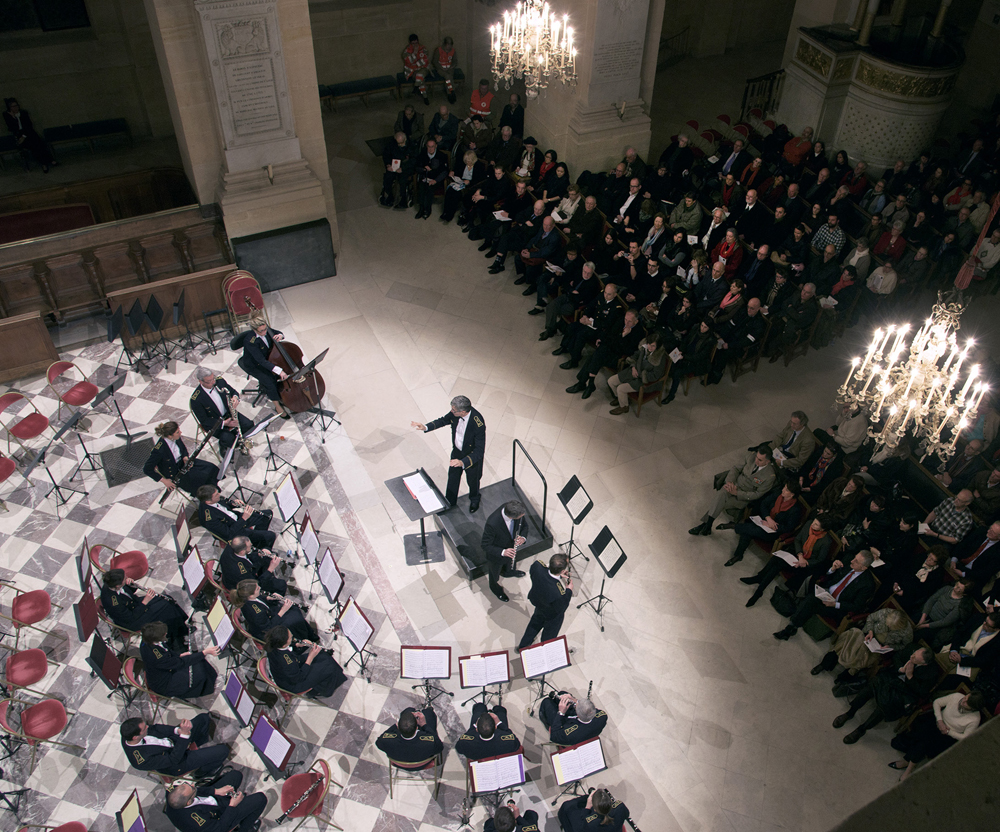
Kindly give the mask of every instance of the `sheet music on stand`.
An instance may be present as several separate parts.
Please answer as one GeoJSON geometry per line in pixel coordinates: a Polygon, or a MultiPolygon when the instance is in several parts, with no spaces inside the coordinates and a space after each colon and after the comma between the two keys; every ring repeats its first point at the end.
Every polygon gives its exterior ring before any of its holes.
{"type": "Polygon", "coordinates": [[[320,542],[316,531],[308,511],[306,511],[299,532],[299,541],[307,564],[311,565],[316,561],[320,548],[320,542]]]}
{"type": "Polygon", "coordinates": [[[351,595],[343,607],[339,620],[341,630],[358,653],[363,652],[375,630],[367,617],[351,595]]]}
{"type": "Polygon", "coordinates": [[[524,676],[528,679],[536,678],[566,667],[570,666],[569,650],[566,635],[521,649],[520,654],[524,676]]]}
{"type": "Polygon", "coordinates": [[[172,530],[178,560],[184,560],[191,538],[190,529],[186,515],[184,506],[182,505],[178,512],[177,517],[173,525],[172,530]]]}
{"type": "Polygon", "coordinates": [[[451,647],[441,646],[400,646],[400,677],[408,679],[449,679],[451,675],[451,647]]]}
{"type": "Polygon", "coordinates": [[[290,523],[303,503],[300,490],[292,472],[288,472],[272,492],[284,523],[290,523]]]}
{"type": "Polygon", "coordinates": [[[328,546],[325,551],[319,566],[319,580],[330,604],[335,604],[344,585],[344,578],[331,552],[328,546]]]}
{"type": "Polygon", "coordinates": [[[552,752],[551,756],[553,768],[557,784],[562,786],[602,771],[607,768],[600,737],[596,737],[588,741],[552,752]]]}
{"type": "Polygon", "coordinates": [[[147,828],[137,791],[134,789],[121,809],[115,814],[119,832],[145,832],[147,828]]]}
{"type": "Polygon", "coordinates": [[[230,447],[225,456],[220,467],[218,478],[220,480],[224,479],[228,471],[228,469],[234,457],[236,447],[235,444],[230,447]]]}
{"type": "Polygon", "coordinates": [[[212,640],[221,652],[225,650],[235,632],[234,626],[223,604],[221,597],[217,597],[206,616],[206,620],[212,640]]]}
{"type": "Polygon", "coordinates": [[[243,436],[248,439],[253,437],[264,431],[269,424],[275,419],[279,417],[277,412],[271,416],[256,424],[254,428],[243,436]]]}
{"type": "Polygon", "coordinates": [[[421,473],[419,472],[403,478],[403,482],[413,498],[418,500],[422,510],[427,513],[432,513],[443,509],[445,505],[421,473]]]}
{"type": "Polygon", "coordinates": [[[523,753],[517,752],[508,755],[469,762],[471,788],[473,793],[479,794],[495,792],[521,785],[525,782],[524,763],[523,753]]]}
{"type": "Polygon", "coordinates": [[[181,573],[185,587],[192,598],[197,597],[207,580],[204,563],[201,557],[198,547],[194,545],[180,566],[181,573]]]}
{"type": "Polygon", "coordinates": [[[510,681],[509,652],[505,650],[488,653],[459,657],[460,684],[462,688],[483,687],[494,684],[502,684],[510,681]]]}
{"type": "Polygon", "coordinates": [[[255,724],[250,737],[252,746],[269,769],[280,773],[286,768],[289,759],[295,748],[295,744],[287,737],[267,715],[262,713],[255,724]]]}
{"type": "Polygon", "coordinates": [[[254,709],[256,704],[250,696],[235,670],[231,670],[225,687],[223,691],[225,699],[241,726],[245,728],[250,726],[254,709]]]}

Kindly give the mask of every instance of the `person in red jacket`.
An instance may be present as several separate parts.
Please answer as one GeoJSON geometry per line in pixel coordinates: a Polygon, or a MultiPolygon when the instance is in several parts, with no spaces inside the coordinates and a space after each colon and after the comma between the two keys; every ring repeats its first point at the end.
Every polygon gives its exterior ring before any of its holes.
{"type": "Polygon", "coordinates": [[[783,151],[783,167],[786,171],[797,175],[813,146],[813,128],[809,126],[803,128],[802,135],[790,139],[785,145],[783,151]]]}
{"type": "Polygon", "coordinates": [[[443,40],[442,44],[435,49],[432,58],[432,64],[435,72],[445,80],[448,103],[454,104],[457,99],[453,88],[454,72],[457,67],[457,57],[453,40],[450,36],[446,36],[443,40]]]}
{"type": "Polygon", "coordinates": [[[726,236],[715,247],[711,252],[710,261],[713,265],[717,262],[722,262],[725,269],[725,277],[727,281],[731,281],[742,262],[743,251],[734,228],[726,230],[726,236]]]}
{"type": "Polygon", "coordinates": [[[410,33],[408,46],[401,53],[404,69],[405,80],[413,82],[414,86],[418,88],[425,104],[429,104],[425,80],[430,62],[427,50],[419,41],[418,35],[410,33]]]}
{"type": "Polygon", "coordinates": [[[895,222],[891,230],[883,233],[874,249],[874,255],[886,258],[891,258],[893,262],[899,262],[906,250],[906,240],[902,235],[903,227],[903,223],[899,222],[895,222]]]}
{"type": "Polygon", "coordinates": [[[478,89],[473,91],[471,95],[470,106],[470,118],[474,115],[480,115],[486,123],[491,124],[491,108],[494,95],[490,92],[488,79],[483,78],[479,83],[478,89]]]}

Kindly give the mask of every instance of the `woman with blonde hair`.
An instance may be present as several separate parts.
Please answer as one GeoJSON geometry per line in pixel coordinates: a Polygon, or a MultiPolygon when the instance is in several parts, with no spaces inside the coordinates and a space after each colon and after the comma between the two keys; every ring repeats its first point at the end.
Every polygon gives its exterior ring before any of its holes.
{"type": "Polygon", "coordinates": [[[268,359],[275,342],[283,340],[283,334],[279,331],[271,328],[262,314],[256,313],[250,317],[250,331],[243,335],[243,354],[238,363],[241,368],[258,381],[260,388],[271,402],[283,419],[290,419],[291,415],[281,402],[278,382],[287,380],[288,374],[268,359]]]}
{"type": "Polygon", "coordinates": [[[279,625],[288,628],[297,640],[319,641],[316,631],[305,618],[302,611],[292,598],[273,595],[263,596],[258,580],[246,579],[240,581],[230,593],[230,602],[234,608],[241,610],[244,625],[253,637],[262,641],[269,630],[279,625]]]}
{"type": "Polygon", "coordinates": [[[206,484],[217,485],[220,469],[215,465],[202,459],[195,459],[186,473],[181,473],[190,460],[189,451],[182,438],[179,424],[173,420],[158,424],[154,432],[159,438],[153,447],[143,469],[143,473],[172,491],[178,486],[194,496],[199,487],[206,484]]]}

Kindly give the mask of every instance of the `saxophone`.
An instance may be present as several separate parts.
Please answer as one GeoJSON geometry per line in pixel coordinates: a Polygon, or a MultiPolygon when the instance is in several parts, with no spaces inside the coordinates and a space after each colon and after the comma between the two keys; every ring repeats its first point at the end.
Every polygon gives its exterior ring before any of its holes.
{"type": "Polygon", "coordinates": [[[240,452],[245,455],[249,456],[251,451],[255,444],[254,440],[244,437],[240,425],[237,406],[238,400],[238,396],[232,396],[226,400],[229,417],[235,422],[235,429],[237,437],[236,444],[240,452]]]}

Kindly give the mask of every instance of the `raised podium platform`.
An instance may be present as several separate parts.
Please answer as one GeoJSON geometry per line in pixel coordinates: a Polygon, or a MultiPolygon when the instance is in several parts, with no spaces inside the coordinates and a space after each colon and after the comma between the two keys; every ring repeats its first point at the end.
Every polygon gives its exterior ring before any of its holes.
{"type": "Polygon", "coordinates": [[[547,482],[519,440],[515,439],[512,457],[512,477],[481,488],[481,506],[475,515],[469,513],[469,498],[466,493],[460,497],[455,507],[433,517],[448,544],[446,548],[455,555],[459,565],[471,581],[486,574],[486,557],[480,545],[485,522],[492,512],[509,500],[518,499],[526,505],[525,530],[521,533],[528,541],[518,549],[517,558],[518,562],[553,547],[553,536],[545,521],[547,506],[547,482]],[[518,450],[534,470],[542,484],[542,504],[539,508],[519,485],[517,474],[518,450]]]}

